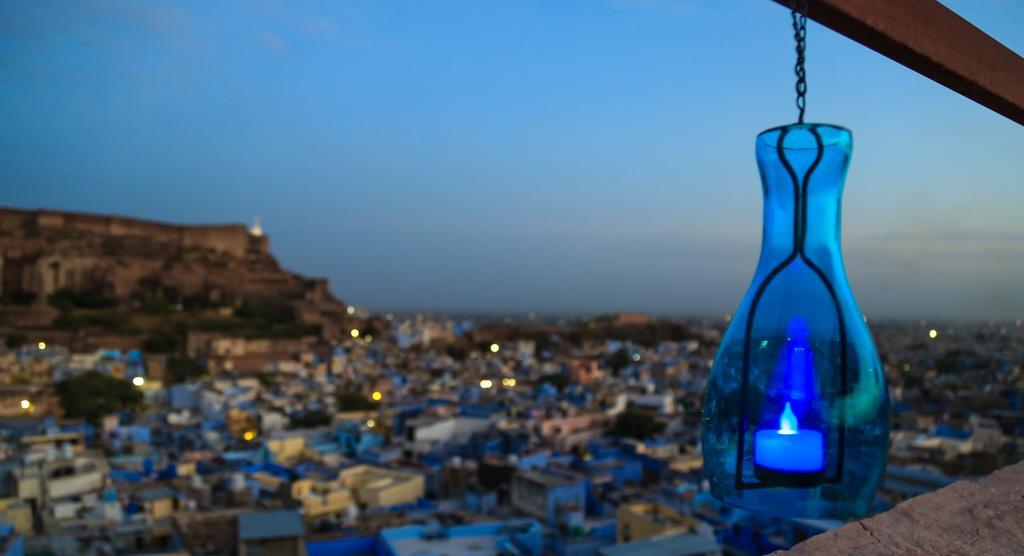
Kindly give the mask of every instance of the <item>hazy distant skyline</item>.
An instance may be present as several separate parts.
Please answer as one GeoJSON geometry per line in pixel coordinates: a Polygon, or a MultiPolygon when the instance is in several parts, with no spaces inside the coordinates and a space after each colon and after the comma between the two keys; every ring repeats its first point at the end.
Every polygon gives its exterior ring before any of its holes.
{"type": "MultiPolygon", "coordinates": [[[[248,222],[258,215],[283,266],[302,274],[328,277],[338,297],[373,310],[699,313],[713,315],[734,311],[751,279],[760,244],[761,192],[752,148],[758,131],[793,120],[793,48],[788,11],[767,0],[713,3],[693,0],[455,1],[445,2],[7,2],[0,10],[0,205],[95,212],[186,223],[248,222]]],[[[835,123],[853,129],[855,148],[844,201],[843,244],[850,280],[863,312],[874,317],[1011,319],[1024,317],[1024,128],[811,21],[808,36],[808,120],[835,123]]],[[[1024,52],[1024,3],[962,0],[946,4],[1018,53],[1024,52]]]]}

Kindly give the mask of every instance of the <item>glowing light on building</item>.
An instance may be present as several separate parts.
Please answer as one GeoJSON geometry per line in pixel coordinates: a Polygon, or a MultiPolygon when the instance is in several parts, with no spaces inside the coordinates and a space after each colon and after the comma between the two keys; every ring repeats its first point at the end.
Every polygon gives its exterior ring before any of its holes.
{"type": "Polygon", "coordinates": [[[26,410],[26,411],[30,409],[31,409],[32,405],[30,401],[26,399],[24,399],[20,401],[20,405],[21,409],[26,410]]]}
{"type": "Polygon", "coordinates": [[[492,343],[490,346],[490,351],[493,353],[498,353],[500,350],[500,345],[496,343],[492,343]]]}
{"type": "Polygon", "coordinates": [[[250,441],[254,440],[256,436],[256,432],[251,430],[243,432],[243,439],[246,441],[250,441]]]}
{"type": "Polygon", "coordinates": [[[352,329],[350,332],[352,338],[358,338],[360,334],[360,331],[357,329],[352,329]]]}
{"type": "Polygon", "coordinates": [[[346,308],[347,314],[351,315],[355,313],[355,307],[351,305],[350,305],[346,308]]]}
{"type": "Polygon", "coordinates": [[[43,341],[39,341],[37,345],[38,349],[41,350],[45,350],[47,346],[47,344],[43,341]]]}
{"type": "Polygon", "coordinates": [[[479,382],[481,389],[490,389],[493,385],[493,381],[489,379],[484,379],[479,382]]]}
{"type": "Polygon", "coordinates": [[[374,391],[371,395],[372,400],[376,401],[380,401],[382,398],[382,393],[379,391],[374,391]]]}
{"type": "Polygon", "coordinates": [[[937,338],[939,334],[937,330],[935,329],[931,329],[928,334],[929,334],[929,337],[933,339],[937,338]]]}
{"type": "Polygon", "coordinates": [[[252,225],[250,227],[249,232],[252,236],[256,237],[260,237],[264,234],[261,226],[260,217],[254,217],[252,225]]]}
{"type": "Polygon", "coordinates": [[[142,376],[137,376],[132,379],[133,386],[134,384],[136,387],[140,387],[145,384],[145,380],[142,376]]]}
{"type": "Polygon", "coordinates": [[[375,426],[376,424],[374,420],[372,419],[370,419],[366,421],[366,426],[370,428],[376,427],[375,426]]]}

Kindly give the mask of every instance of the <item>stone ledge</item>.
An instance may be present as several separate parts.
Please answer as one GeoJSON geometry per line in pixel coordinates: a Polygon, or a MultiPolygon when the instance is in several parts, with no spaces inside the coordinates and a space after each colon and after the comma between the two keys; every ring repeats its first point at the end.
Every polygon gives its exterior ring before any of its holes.
{"type": "Polygon", "coordinates": [[[790,551],[779,551],[773,555],[815,555],[819,554],[842,555],[1017,555],[1024,554],[1024,461],[1001,469],[979,482],[960,481],[939,490],[907,500],[888,511],[869,518],[849,523],[842,527],[814,537],[795,546],[790,551]]]}

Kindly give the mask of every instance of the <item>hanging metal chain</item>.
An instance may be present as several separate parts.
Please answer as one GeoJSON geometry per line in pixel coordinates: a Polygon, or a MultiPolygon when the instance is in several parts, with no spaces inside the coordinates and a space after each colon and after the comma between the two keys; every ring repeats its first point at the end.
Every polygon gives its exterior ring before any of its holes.
{"type": "Polygon", "coordinates": [[[791,5],[791,14],[796,46],[796,61],[794,69],[796,77],[796,105],[798,109],[798,123],[803,123],[806,106],[806,96],[807,88],[805,64],[807,5],[806,0],[792,0],[791,5]]]}

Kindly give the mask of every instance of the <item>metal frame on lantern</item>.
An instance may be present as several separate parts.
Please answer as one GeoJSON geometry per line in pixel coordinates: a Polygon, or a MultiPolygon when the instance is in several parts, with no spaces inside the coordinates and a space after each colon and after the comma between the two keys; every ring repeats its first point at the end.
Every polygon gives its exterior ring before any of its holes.
{"type": "Polygon", "coordinates": [[[834,287],[823,270],[814,263],[805,253],[807,218],[807,197],[810,178],[822,160],[824,152],[823,141],[815,123],[806,126],[815,138],[817,151],[815,159],[808,168],[801,182],[785,154],[783,145],[785,138],[794,125],[781,126],[777,144],[777,153],[792,181],[794,193],[794,235],[792,251],[784,260],[771,270],[755,291],[745,326],[743,364],[741,382],[741,402],[740,425],[738,433],[735,486],[739,490],[780,487],[799,488],[814,488],[823,484],[833,484],[841,482],[844,472],[846,430],[845,403],[840,402],[840,420],[838,428],[838,455],[834,475],[824,478],[813,485],[800,487],[759,482],[748,482],[743,479],[748,396],[753,326],[758,305],[767,287],[777,275],[799,257],[820,279],[829,293],[836,311],[839,326],[840,356],[840,398],[846,398],[848,385],[847,360],[847,336],[844,315],[834,287]]]}

